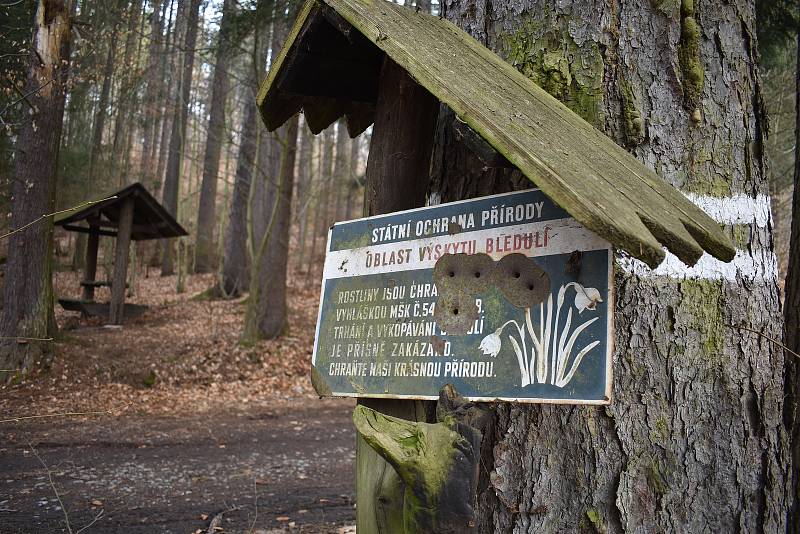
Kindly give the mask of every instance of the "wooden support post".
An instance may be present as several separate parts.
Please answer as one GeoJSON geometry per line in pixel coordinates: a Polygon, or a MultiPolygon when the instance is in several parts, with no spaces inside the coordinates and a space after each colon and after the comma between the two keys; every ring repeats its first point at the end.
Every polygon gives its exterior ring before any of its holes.
{"type": "Polygon", "coordinates": [[[134,197],[128,197],[121,206],[116,244],[114,268],[111,291],[111,297],[109,317],[110,324],[121,325],[124,317],[124,304],[129,253],[132,229],[134,206],[135,201],[134,197]]]}
{"type": "MultiPolygon", "coordinates": [[[[87,242],[85,261],[84,282],[94,282],[96,277],[99,240],[100,234],[94,232],[89,234],[87,242]]],[[[94,286],[90,285],[83,285],[82,297],[84,300],[90,301],[94,300],[94,286]]],[[[93,226],[90,228],[99,230],[99,228],[93,226]]]]}
{"type": "MultiPolygon", "coordinates": [[[[386,57],[382,69],[373,130],[366,172],[366,199],[368,215],[375,215],[423,206],[428,189],[430,161],[439,105],[437,99],[417,83],[395,62],[386,57]]],[[[402,533],[405,485],[392,467],[358,435],[356,456],[357,468],[357,531],[369,534],[381,532],[388,534],[402,533]]],[[[358,403],[382,413],[413,421],[433,421],[435,402],[382,399],[362,399],[358,403]]]]}
{"type": "Polygon", "coordinates": [[[478,404],[465,401],[449,383],[442,388],[436,408],[436,423],[418,422],[385,415],[361,405],[356,407],[353,420],[361,439],[368,444],[393,467],[396,474],[402,479],[404,487],[401,522],[386,527],[379,521],[379,532],[411,534],[421,533],[434,534],[465,534],[474,530],[474,506],[479,474],[479,465],[483,430],[491,419],[490,410],[478,404]]]}

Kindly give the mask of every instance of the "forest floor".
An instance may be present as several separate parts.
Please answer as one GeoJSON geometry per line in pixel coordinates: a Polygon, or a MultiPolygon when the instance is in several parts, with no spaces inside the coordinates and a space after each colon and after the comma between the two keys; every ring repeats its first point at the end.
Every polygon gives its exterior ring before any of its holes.
{"type": "MultiPolygon", "coordinates": [[[[354,435],[350,419],[352,401],[320,400],[314,395],[308,378],[319,292],[301,276],[290,279],[290,327],[285,337],[244,347],[239,341],[246,303],[241,299],[225,301],[197,298],[213,281],[213,275],[188,276],[185,293],[176,293],[176,277],[159,277],[154,269],[151,277],[139,277],[127,302],[149,305],[148,311],[119,328],[103,328],[102,322],[58,309],[56,314],[60,329],[55,358],[47,370],[0,389],[0,532],[75,532],[98,518],[85,532],[204,532],[221,511],[220,532],[291,532],[330,533],[347,532],[354,519],[354,435]]],[[[65,272],[55,275],[56,295],[76,297],[79,292],[78,274],[65,272]]],[[[97,301],[108,299],[107,291],[99,291],[97,301]]]]}

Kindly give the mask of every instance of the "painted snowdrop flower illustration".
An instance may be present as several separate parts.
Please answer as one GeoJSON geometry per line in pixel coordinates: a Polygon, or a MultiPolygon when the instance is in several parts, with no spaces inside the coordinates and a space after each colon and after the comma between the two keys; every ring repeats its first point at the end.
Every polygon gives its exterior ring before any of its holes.
{"type": "Polygon", "coordinates": [[[559,388],[564,388],[571,382],[585,356],[600,344],[599,340],[592,341],[574,353],[579,336],[601,317],[594,317],[576,324],[573,323],[573,308],[567,304],[565,309],[567,291],[571,288],[576,292],[574,304],[579,314],[586,310],[595,311],[598,303],[604,302],[597,288],[583,286],[576,282],[569,282],[561,287],[556,294],[550,294],[546,301],[540,303],[538,316],[535,324],[531,308],[525,308],[525,321],[521,324],[513,319],[507,321],[495,331],[483,338],[479,346],[484,355],[496,357],[502,348],[501,334],[506,327],[512,324],[516,327],[518,337],[514,335],[507,336],[515,354],[520,372],[520,386],[525,387],[531,384],[551,384],[559,388]],[[531,344],[529,353],[528,336],[531,344]],[[566,315],[562,315],[562,308],[566,315]]]}
{"type": "Polygon", "coordinates": [[[502,346],[500,335],[500,329],[483,338],[479,346],[484,355],[489,355],[492,357],[496,357],[502,346]]]}
{"type": "Polygon", "coordinates": [[[575,282],[576,293],[575,302],[575,306],[580,315],[585,310],[596,310],[596,304],[603,301],[599,292],[596,288],[592,288],[590,287],[586,288],[575,282]]]}

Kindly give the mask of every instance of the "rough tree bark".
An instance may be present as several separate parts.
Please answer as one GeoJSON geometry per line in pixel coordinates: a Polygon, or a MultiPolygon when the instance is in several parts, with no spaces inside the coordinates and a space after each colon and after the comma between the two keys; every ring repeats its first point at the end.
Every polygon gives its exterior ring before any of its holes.
{"type": "MultiPolygon", "coordinates": [[[[757,67],[753,1],[707,2],[628,2],[517,0],[447,1],[444,15],[488,46],[688,194],[723,222],[738,246],[735,268],[711,262],[691,272],[667,266],[656,274],[620,255],[616,262],[616,344],[613,404],[607,408],[554,406],[498,405],[492,430],[485,435],[478,527],[479,532],[783,532],[789,499],[788,436],[782,423],[784,361],[781,349],[750,329],[779,340],[781,333],[778,292],[767,199],[768,191],[761,147],[764,118],[757,67]]],[[[483,167],[460,147],[443,113],[430,199],[447,201],[521,186],[519,178],[483,167]]]]}
{"type": "Polygon", "coordinates": [[[222,17],[217,42],[217,48],[206,142],[204,157],[203,172],[198,209],[197,222],[194,270],[198,273],[210,272],[214,266],[214,229],[216,221],[216,200],[220,155],[225,129],[225,106],[229,83],[228,67],[230,54],[228,41],[234,14],[234,0],[225,0],[222,9],[222,17]]]}
{"type": "Polygon", "coordinates": [[[52,264],[53,217],[39,218],[54,211],[57,163],[63,117],[70,48],[70,3],[38,0],[36,8],[26,84],[23,90],[31,107],[31,113],[19,132],[12,190],[11,228],[20,230],[10,235],[3,293],[0,351],[0,368],[14,371],[0,371],[0,379],[8,379],[33,367],[46,364],[51,352],[51,344],[47,339],[52,337],[56,327],[53,313],[52,264]]]}
{"type": "MultiPolygon", "coordinates": [[[[793,180],[792,221],[789,250],[789,259],[785,284],[784,316],[785,324],[785,342],[788,348],[796,354],[800,354],[800,31],[797,33],[797,55],[795,100],[796,106],[795,139],[795,160],[793,180]]],[[[793,534],[800,534],[800,362],[795,355],[788,355],[786,374],[786,424],[791,433],[792,457],[791,486],[794,498],[790,512],[787,531],[793,534]]]]}
{"type": "MultiPolygon", "coordinates": [[[[189,2],[185,12],[187,16],[183,47],[183,70],[179,80],[178,100],[176,103],[170,138],[165,180],[162,199],[163,205],[171,215],[177,216],[181,168],[181,162],[183,155],[195,53],[195,49],[198,27],[200,0],[183,0],[189,2]]],[[[171,275],[174,271],[173,247],[171,240],[163,240],[162,268],[161,272],[162,276],[171,275]]],[[[179,6],[179,13],[183,11],[179,6]]]]}

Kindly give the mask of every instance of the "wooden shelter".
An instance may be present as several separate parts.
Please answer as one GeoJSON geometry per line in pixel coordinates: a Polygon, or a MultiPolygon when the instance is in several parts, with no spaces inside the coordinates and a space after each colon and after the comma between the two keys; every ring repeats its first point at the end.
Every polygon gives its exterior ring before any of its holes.
{"type": "Polygon", "coordinates": [[[109,323],[122,324],[126,308],[124,301],[130,245],[131,240],[163,239],[189,235],[175,219],[146,189],[141,183],[136,182],[117,191],[102,195],[75,208],[57,215],[54,222],[66,230],[88,234],[84,278],[81,282],[83,292],[81,301],[66,303],[83,311],[96,311],[103,308],[94,302],[94,288],[106,286],[111,286],[111,300],[108,306],[109,323]],[[99,236],[116,237],[116,245],[113,278],[109,281],[97,281],[96,277],[99,236]]]}
{"type": "Polygon", "coordinates": [[[301,109],[311,130],[316,134],[344,115],[350,135],[355,137],[376,120],[376,108],[385,78],[382,73],[385,57],[395,63],[431,95],[446,105],[480,137],[579,222],[620,249],[654,267],[665,258],[664,246],[688,265],[694,265],[705,251],[726,262],[735,257],[734,247],[719,225],[678,191],[617,144],[455,25],[443,19],[382,0],[311,0],[304,5],[287,40],[257,98],[266,127],[273,131],[301,109]]]}

